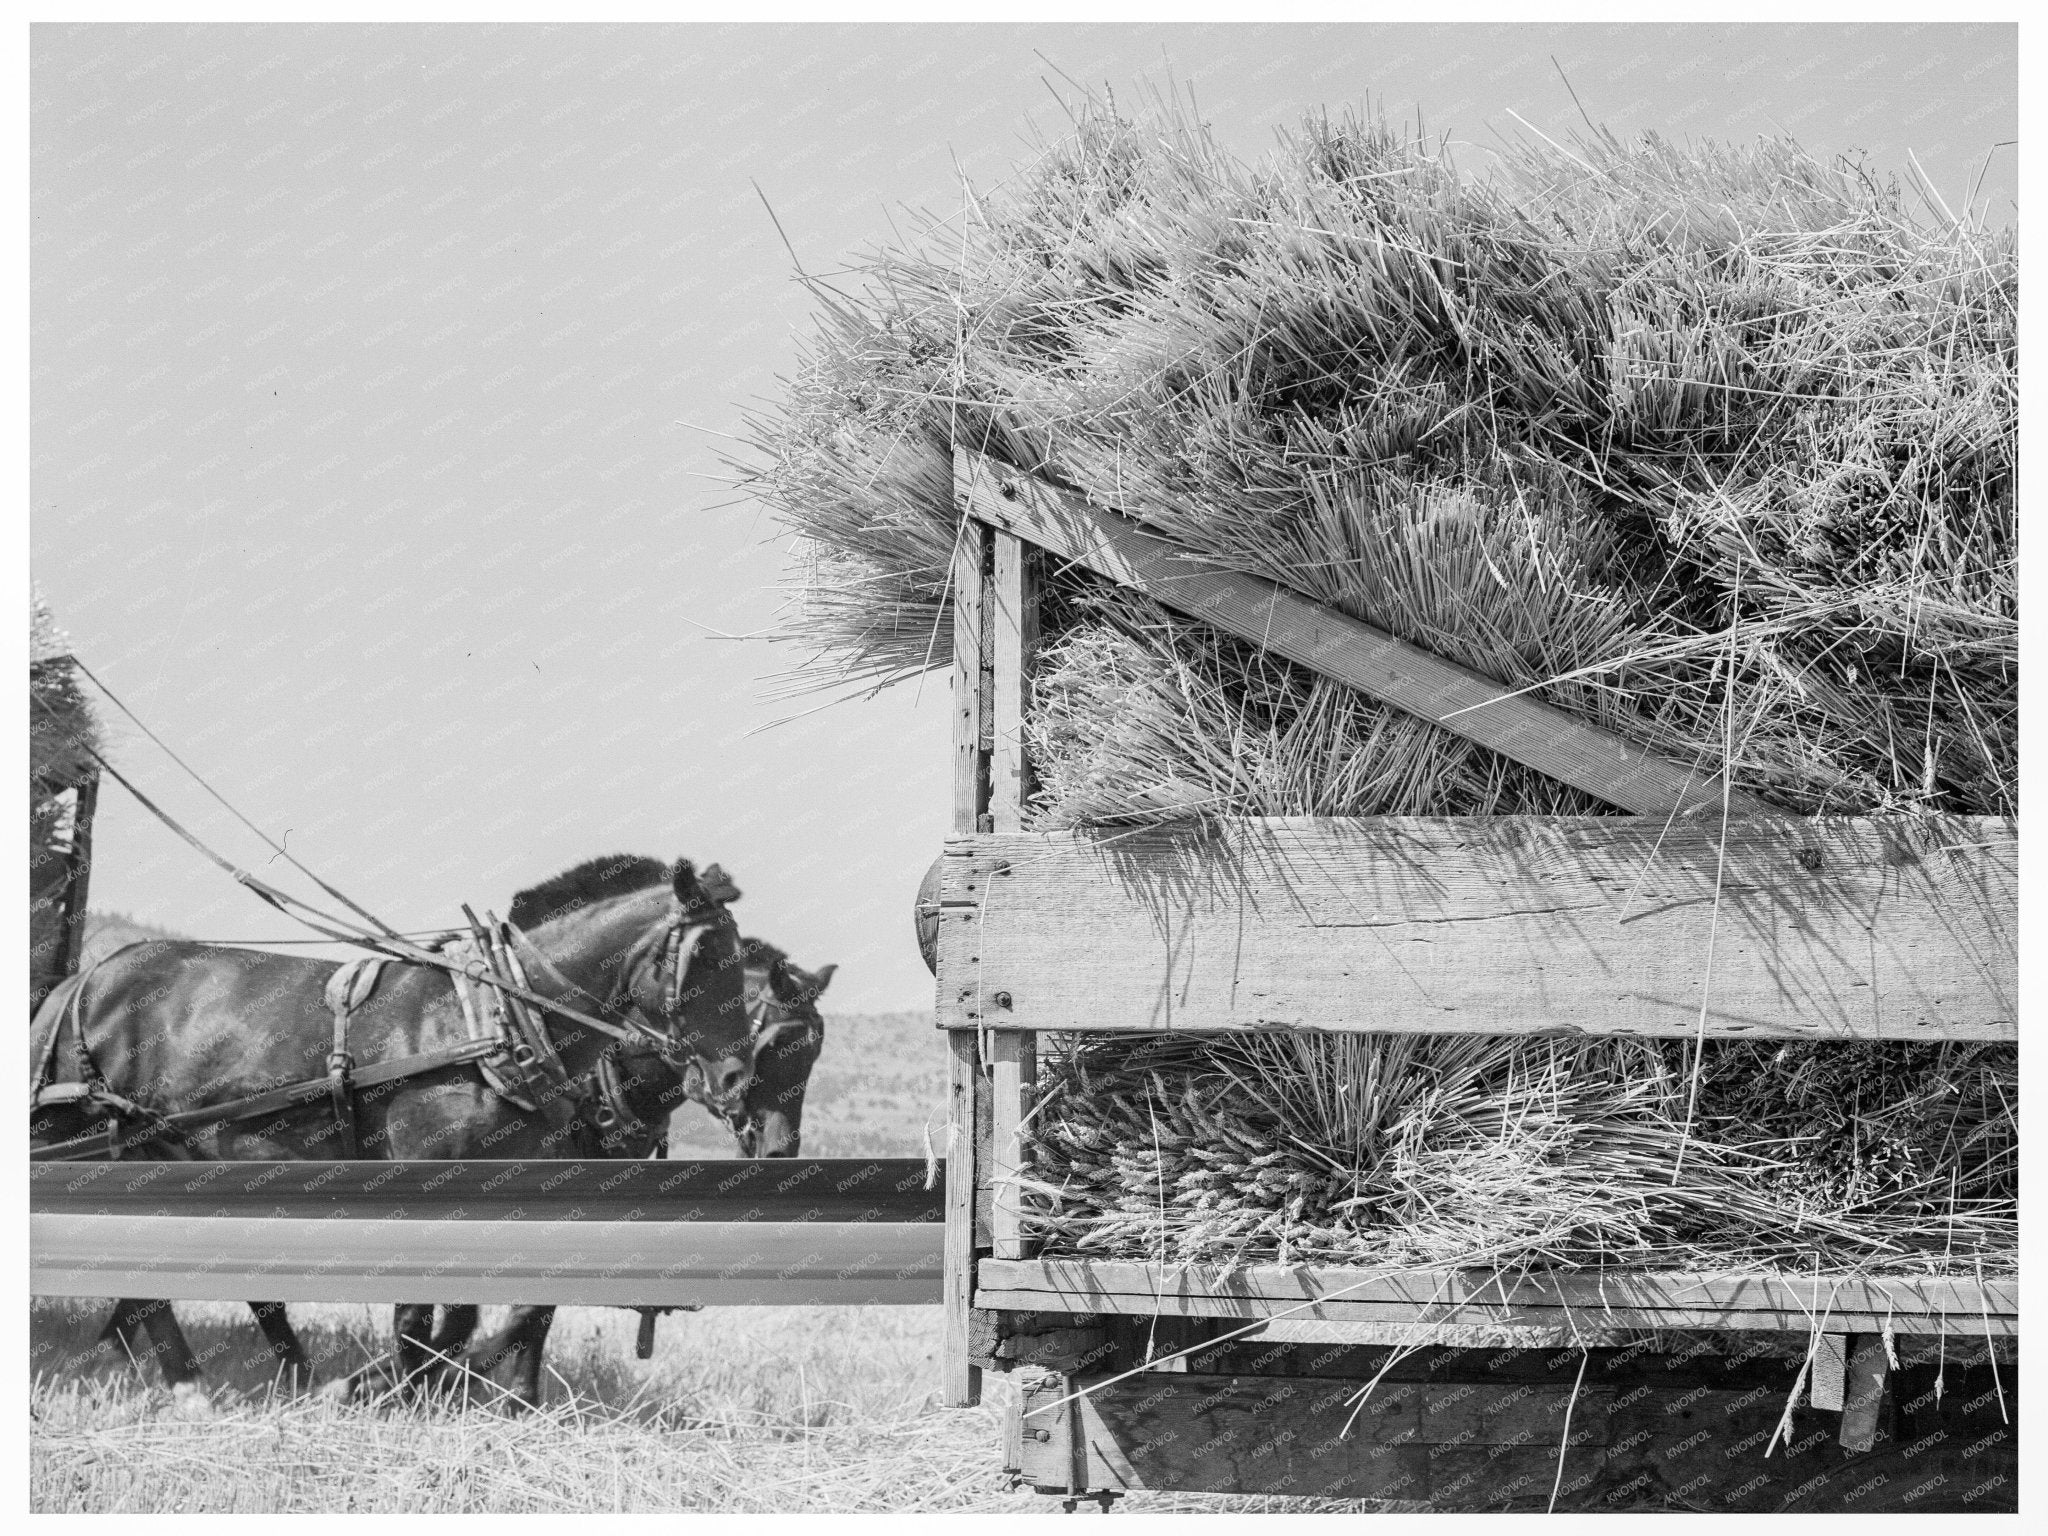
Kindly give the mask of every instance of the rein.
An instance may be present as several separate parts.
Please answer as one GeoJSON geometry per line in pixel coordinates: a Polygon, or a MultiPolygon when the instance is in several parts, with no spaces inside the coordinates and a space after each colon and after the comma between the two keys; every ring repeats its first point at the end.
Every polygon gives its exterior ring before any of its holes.
{"type": "MultiPolygon", "coordinates": [[[[620,981],[622,1023],[614,1023],[532,990],[517,950],[522,946],[555,982],[601,1007],[612,1006],[571,981],[517,927],[505,922],[493,944],[465,906],[475,950],[460,959],[440,951],[457,936],[452,932],[431,949],[414,943],[310,870],[225,801],[74,657],[81,670],[213,796],[355,917],[340,917],[275,888],[223,857],[154,803],[88,743],[84,752],[176,836],[272,907],[329,940],[350,944],[381,960],[358,961],[337,973],[343,996],[327,1000],[335,1015],[327,1075],[199,1110],[167,1115],[115,1093],[91,1058],[79,1013],[86,983],[108,956],[63,984],[70,987],[33,1087],[31,1107],[90,1101],[107,1114],[107,1156],[118,1157],[125,1146],[165,1139],[189,1150],[188,1125],[213,1127],[297,1104],[324,1092],[331,1094],[349,1155],[354,1156],[353,1089],[474,1061],[495,1090],[506,1091],[492,1074],[493,1064],[508,1060],[528,1078],[537,1066],[551,1082],[550,1100],[572,1088],[546,1032],[545,1015],[553,1014],[627,1046],[649,1049],[702,1095],[709,1078],[703,1059],[674,1036],[686,975],[698,948],[736,888],[711,897],[713,915],[691,917],[696,905],[680,905],[670,917],[655,964],[663,1004],[661,1029],[639,1018],[629,969],[620,981]],[[499,1037],[471,1039],[458,1046],[357,1069],[347,1047],[348,1016],[375,985],[375,968],[382,959],[427,966],[450,974],[466,1022],[475,1025],[469,985],[495,992],[499,1037]],[[51,1082],[58,1041],[69,1022],[81,1073],[75,1085],[51,1082]],[[144,1122],[144,1133],[130,1140],[119,1131],[122,1118],[144,1122]]],[[[645,1130],[627,1106],[614,1049],[606,1048],[586,1078],[599,1103],[596,1119],[604,1135],[645,1130]]],[[[32,1159],[68,1158],[96,1135],[32,1150],[32,1159]]]]}
{"type": "MultiPolygon", "coordinates": [[[[373,918],[377,930],[352,928],[351,921],[320,909],[270,885],[221,856],[154,803],[129,780],[89,746],[85,748],[96,764],[178,837],[272,907],[327,938],[344,942],[386,957],[436,967],[550,1011],[623,1042],[643,1041],[672,1062],[667,1035],[630,1017],[623,1028],[536,993],[494,973],[480,961],[460,962],[413,944],[373,918]]],[[[667,995],[672,999],[680,996],[680,977],[672,977],[667,995]]],[[[673,922],[679,938],[686,921],[679,911],[673,922]]],[[[362,913],[363,909],[319,882],[347,905],[362,913]]],[[[692,952],[706,922],[689,925],[700,930],[689,946],[692,952]]],[[[584,990],[564,981],[574,991],[584,990]]]]}

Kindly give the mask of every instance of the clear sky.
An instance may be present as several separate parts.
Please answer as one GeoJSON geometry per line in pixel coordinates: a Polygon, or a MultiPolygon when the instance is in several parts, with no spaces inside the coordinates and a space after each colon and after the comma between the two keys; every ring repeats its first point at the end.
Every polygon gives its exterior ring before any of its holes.
{"type": "MultiPolygon", "coordinates": [[[[1909,149],[1952,207],[1975,186],[2000,222],[2014,219],[2018,91],[2011,26],[1018,26],[967,27],[37,27],[32,33],[32,549],[35,575],[86,662],[237,805],[333,882],[401,927],[443,925],[586,856],[623,850],[722,861],[745,889],[742,923],[811,964],[841,962],[831,1000],[844,1010],[928,1007],[931,987],[911,941],[911,894],[950,822],[944,678],[764,729],[806,707],[768,697],[799,653],[737,639],[774,621],[785,557],[771,520],[718,484],[720,439],[790,368],[808,309],[761,195],[813,270],[892,237],[892,212],[957,206],[959,174],[992,186],[1061,120],[1058,71],[1135,103],[1146,86],[1187,85],[1232,147],[1256,155],[1306,108],[1371,102],[1477,148],[1526,123],[1558,135],[1590,116],[1617,131],[1738,139],[1786,131],[1822,153],[1862,148],[1885,170],[1905,170],[1909,149]]],[[[94,902],[205,938],[283,938],[296,931],[161,831],[113,786],[102,800],[94,902]]],[[[271,856],[134,731],[112,723],[115,759],[176,814],[259,871],[271,856]]]]}

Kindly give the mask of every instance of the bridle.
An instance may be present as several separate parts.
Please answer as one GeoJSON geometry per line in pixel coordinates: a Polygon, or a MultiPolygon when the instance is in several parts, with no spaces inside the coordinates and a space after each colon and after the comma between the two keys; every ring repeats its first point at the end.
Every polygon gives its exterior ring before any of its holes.
{"type": "MultiPolygon", "coordinates": [[[[757,1064],[762,1052],[786,1034],[820,1027],[823,1021],[815,1016],[814,1004],[782,1005],[792,1010],[786,1017],[770,1019],[771,1010],[782,1000],[775,997],[771,986],[763,990],[755,1004],[750,1009],[750,1058],[757,1064]],[[813,1011],[808,1015],[803,1011],[807,1006],[813,1011]]],[[[744,1107],[744,1094],[729,1108],[717,1105],[709,1098],[700,1064],[694,1057],[684,1075],[685,1096],[733,1122],[744,1107]]]]}
{"type": "MultiPolygon", "coordinates": [[[[703,938],[717,920],[714,916],[691,922],[687,910],[679,907],[668,926],[657,971],[666,970],[668,979],[662,989],[662,1009],[664,1026],[655,1050],[673,1069],[683,1071],[682,1048],[675,1034],[682,1007],[683,987],[692,961],[703,938]]],[[[694,1052],[690,1052],[691,1061],[702,1061],[694,1052]]]]}
{"type": "MultiPolygon", "coordinates": [[[[641,1010],[630,1001],[636,989],[625,979],[611,1000],[623,1017],[623,1025],[612,1025],[556,1004],[551,1009],[584,1024],[593,1025],[623,1044],[648,1049],[687,1080],[691,1072],[703,1077],[703,1059],[677,1037],[685,983],[704,936],[726,915],[717,905],[707,913],[694,916],[691,908],[679,906],[670,918],[658,946],[654,975],[661,999],[662,1026],[658,1028],[639,1016],[641,1010]]],[[[597,1002],[589,991],[562,974],[520,928],[507,924],[514,941],[557,985],[597,1002]]]]}

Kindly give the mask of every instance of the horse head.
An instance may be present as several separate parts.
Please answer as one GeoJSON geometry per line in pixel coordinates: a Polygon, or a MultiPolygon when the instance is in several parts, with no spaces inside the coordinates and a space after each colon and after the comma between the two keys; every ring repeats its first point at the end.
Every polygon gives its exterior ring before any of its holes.
{"type": "Polygon", "coordinates": [[[677,859],[669,883],[676,903],[664,929],[654,966],[636,971],[631,995],[637,1011],[657,1018],[666,1044],[656,1046],[660,1056],[687,1079],[693,1066],[700,1076],[706,1101],[719,1110],[738,1105],[753,1071],[754,1049],[745,993],[744,955],[736,922],[726,908],[719,884],[700,881],[689,859],[677,859]]]}
{"type": "Polygon", "coordinates": [[[822,1048],[824,1024],[816,1004],[838,967],[830,963],[814,972],[803,970],[777,949],[758,940],[748,939],[748,999],[753,1022],[754,1075],[738,1105],[723,1112],[744,1158],[794,1157],[799,1154],[802,1110],[808,1081],[822,1048]]]}
{"type": "Polygon", "coordinates": [[[631,855],[592,860],[514,897],[510,918],[515,927],[530,929],[558,979],[636,1025],[646,1049],[682,1078],[688,1092],[721,1110],[736,1108],[752,1072],[753,1046],[745,993],[745,967],[737,926],[725,905],[739,893],[714,865],[701,877],[688,859],[666,862],[631,855]],[[564,976],[563,968],[593,977],[564,976]]]}

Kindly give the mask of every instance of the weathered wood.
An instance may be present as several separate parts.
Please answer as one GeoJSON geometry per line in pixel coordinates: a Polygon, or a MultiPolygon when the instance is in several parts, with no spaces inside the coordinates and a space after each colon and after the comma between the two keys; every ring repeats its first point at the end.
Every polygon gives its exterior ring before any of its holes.
{"type": "MultiPolygon", "coordinates": [[[[1760,1386],[1783,1402],[1797,1377],[1798,1363],[1767,1349],[1746,1348],[1742,1339],[1727,1341],[1732,1353],[1705,1351],[1686,1343],[1676,1353],[1660,1353],[1639,1345],[1583,1348],[1566,1340],[1554,1347],[1310,1343],[1273,1338],[1270,1331],[1201,1347],[1188,1357],[1189,1371],[1198,1374],[1293,1376],[1430,1383],[1486,1382],[1501,1385],[1602,1386],[1626,1389],[1645,1384],[1680,1389],[1700,1386],[1743,1392],[1760,1386]]],[[[1952,1351],[1957,1364],[1968,1346],[1959,1342],[1952,1351]]],[[[990,1313],[999,1319],[1019,1314],[990,1313]]],[[[1122,1319],[1142,1325],[1146,1319],[1122,1319]]],[[[1351,1325],[1310,1325],[1337,1328],[1351,1325]]]]}
{"type": "Polygon", "coordinates": [[[30,1210],[45,1215],[238,1217],[248,1219],[279,1217],[356,1221],[546,1221],[940,1223],[945,1196],[926,1187],[931,1171],[924,1158],[581,1161],[125,1162],[29,1165],[30,1210]]]}
{"type": "Polygon", "coordinates": [[[1850,1337],[1846,1363],[1845,1399],[1839,1441],[1846,1450],[1861,1452],[1872,1449],[1878,1435],[1889,1375],[1888,1355],[1881,1335],[1862,1333],[1850,1337]]]}
{"type": "Polygon", "coordinates": [[[1001,1470],[1006,1476],[1014,1478],[1021,1475],[1023,1464],[1023,1430],[1020,1413],[1012,1408],[1002,1414],[1002,1461],[1001,1470]]]}
{"type": "Polygon", "coordinates": [[[1023,1476],[1042,1492],[1067,1493],[1144,1489],[1413,1500],[1437,1509],[1511,1508],[1575,1510],[1645,1509],[1750,1511],[2009,1510],[2016,1505],[2017,1457],[1982,1368],[1965,1373],[1951,1368],[1951,1392],[1905,1439],[1878,1432],[1872,1452],[1850,1453],[1836,1443],[1829,1417],[1795,1409],[1792,1436],[1765,1455],[1784,1407],[1783,1392],[1641,1382],[1624,1389],[1592,1382],[1419,1384],[1382,1381],[1360,1400],[1363,1383],[1319,1378],[1135,1375],[1122,1380],[1059,1376],[1028,1385],[1017,1411],[1023,1476]]]}
{"type": "Polygon", "coordinates": [[[955,1030],[946,1034],[948,1053],[948,1133],[946,1167],[946,1220],[944,1226],[942,1293],[943,1317],[942,1360],[942,1407],[975,1407],[980,1399],[980,1369],[972,1363],[969,1338],[974,1272],[975,1137],[974,1120],[978,1074],[976,1033],[955,1030]]]}
{"type": "MultiPolygon", "coordinates": [[[[966,1407],[980,1403],[981,1371],[972,1358],[969,1323],[976,1256],[978,1146],[977,1101],[981,1092],[977,1036],[970,1031],[948,1033],[948,1142],[942,1288],[941,1398],[943,1406],[966,1407]]],[[[984,685],[989,529],[973,518],[962,518],[951,577],[954,607],[953,728],[953,824],[957,834],[980,830],[989,800],[989,755],[985,735],[992,702],[984,685]]]]}
{"type": "Polygon", "coordinates": [[[1011,533],[996,532],[994,538],[989,623],[991,642],[993,752],[989,766],[990,788],[989,807],[994,832],[1021,831],[1023,810],[1031,785],[1024,730],[1029,665],[1038,640],[1039,599],[1035,557],[1029,547],[1011,533]]]}
{"type": "Polygon", "coordinates": [[[1444,1033],[1580,1032],[1691,1036],[1704,1020],[1708,1035],[1864,1039],[2016,1038],[2017,827],[1995,818],[1817,823],[1760,819],[1728,826],[1724,866],[1718,826],[1623,817],[1250,819],[1207,829],[1193,826],[953,838],[942,861],[938,1020],[942,1027],[1198,1031],[1285,1027],[1444,1033]]]}
{"type": "Polygon", "coordinates": [[[931,1304],[940,1298],[942,1229],[930,1223],[399,1220],[31,1215],[29,1232],[32,1294],[238,1300],[254,1295],[281,1301],[503,1303],[633,1306],[804,1304],[931,1304]]]}
{"type": "Polygon", "coordinates": [[[1507,1323],[1604,1328],[1719,1328],[1805,1332],[1817,1326],[1861,1333],[1892,1326],[1897,1333],[2012,1336],[2018,1333],[2018,1281],[2010,1278],[1944,1279],[1917,1277],[1800,1278],[1787,1276],[1625,1271],[1581,1271],[1511,1277],[1475,1270],[1363,1270],[1329,1266],[1251,1266],[1227,1273],[1214,1266],[1161,1266],[1136,1261],[1043,1258],[1019,1261],[987,1259],[979,1265],[976,1305],[1001,1310],[1240,1318],[1291,1317],[1336,1322],[1507,1323]]]}
{"type": "MultiPolygon", "coordinates": [[[[1060,1371],[1100,1370],[1107,1367],[1117,1348],[1108,1328],[1100,1326],[1079,1326],[1005,1335],[996,1345],[994,1356],[1006,1370],[1018,1365],[1029,1365],[1060,1371]]],[[[997,1317],[1009,1315],[990,1312],[982,1315],[997,1317]]]]}
{"type": "Polygon", "coordinates": [[[1023,1206],[1018,1179],[1024,1174],[1027,1156],[1022,1128],[1027,1105],[1036,1083],[1035,1037],[1027,1032],[998,1029],[992,1033],[993,1054],[991,1080],[992,1134],[991,1182],[993,1251],[997,1258],[1020,1259],[1031,1257],[1023,1231],[1023,1206]]]}
{"type": "MultiPolygon", "coordinates": [[[[1630,812],[1656,816],[1720,814],[1724,795],[1719,777],[1698,775],[1543,702],[1259,577],[1209,566],[1122,516],[1094,508],[1070,492],[962,449],[956,450],[955,493],[966,513],[1224,630],[1436,724],[1630,812]]],[[[1728,808],[1739,816],[1765,811],[1763,803],[1734,790],[1728,808]]]]}
{"type": "Polygon", "coordinates": [[[1500,1497],[1547,1495],[1562,1455],[1567,1477],[1594,1477],[1602,1463],[1614,1390],[1596,1387],[1576,1394],[1532,1387],[1383,1385],[1359,1404],[1362,1383],[1298,1378],[1141,1375],[1100,1384],[1063,1376],[1027,1388],[1021,1411],[1024,1477],[1048,1492],[1145,1489],[1424,1500],[1441,1497],[1483,1504],[1500,1497]],[[1078,1448],[1071,1473],[1064,1467],[1068,1445],[1078,1448]],[[1485,1480],[1476,1490],[1466,1474],[1477,1470],[1485,1480]]]}
{"type": "Polygon", "coordinates": [[[970,834],[980,830],[989,799],[988,757],[984,742],[983,644],[985,584],[988,532],[984,525],[970,517],[961,524],[952,567],[953,631],[954,660],[952,685],[953,739],[953,826],[956,833],[970,834]]]}
{"type": "Polygon", "coordinates": [[[1839,1412],[1843,1410],[1847,1354],[1847,1334],[1838,1332],[1823,1332],[1813,1337],[1809,1365],[1809,1397],[1811,1407],[1817,1410],[1839,1412]]]}

